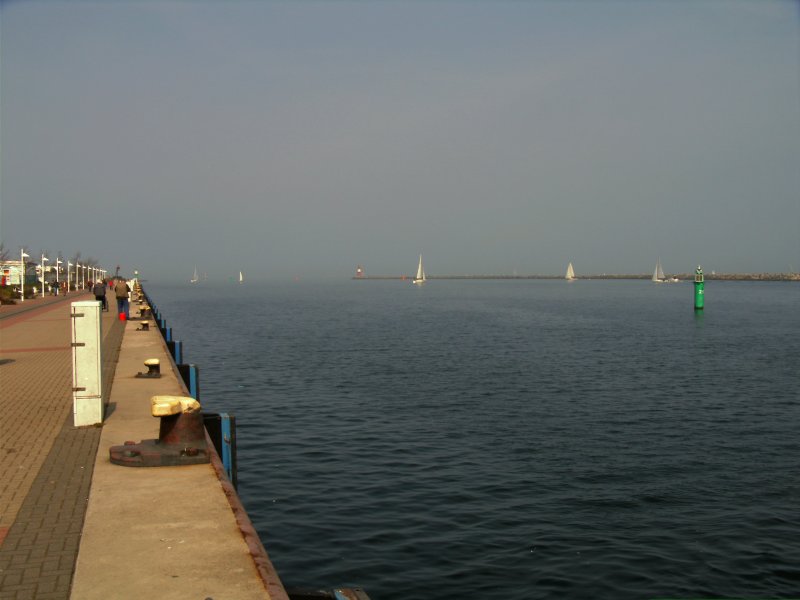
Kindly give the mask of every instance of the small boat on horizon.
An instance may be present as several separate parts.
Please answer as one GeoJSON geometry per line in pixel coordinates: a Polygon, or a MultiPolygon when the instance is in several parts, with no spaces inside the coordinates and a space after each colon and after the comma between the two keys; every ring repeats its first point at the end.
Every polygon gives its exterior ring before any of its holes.
{"type": "Polygon", "coordinates": [[[665,275],[659,258],[656,265],[653,275],[651,279],[654,283],[670,283],[679,282],[680,280],[675,276],[668,278],[665,275]]]}
{"type": "Polygon", "coordinates": [[[565,279],[569,281],[573,281],[577,279],[574,272],[573,263],[569,262],[566,273],[565,278],[565,279]]]}
{"type": "Polygon", "coordinates": [[[194,271],[192,279],[191,278],[190,283],[194,284],[199,282],[199,278],[198,273],[196,266],[194,267],[194,271]]]}
{"type": "Polygon", "coordinates": [[[239,271],[239,277],[238,281],[240,285],[241,284],[243,283],[243,272],[241,271],[239,271]]]}
{"type": "Polygon", "coordinates": [[[425,273],[423,267],[422,259],[422,255],[420,253],[418,268],[416,276],[413,282],[416,285],[422,285],[426,282],[426,278],[425,273]]]}

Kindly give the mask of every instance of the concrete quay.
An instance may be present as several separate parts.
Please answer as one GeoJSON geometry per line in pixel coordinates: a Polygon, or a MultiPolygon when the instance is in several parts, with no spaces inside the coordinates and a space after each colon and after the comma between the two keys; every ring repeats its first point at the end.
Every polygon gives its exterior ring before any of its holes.
{"type": "Polygon", "coordinates": [[[0,446],[0,600],[124,598],[260,599],[289,600],[286,592],[215,454],[211,463],[176,467],[134,468],[110,464],[109,447],[159,437],[159,420],[150,414],[151,395],[188,395],[157,326],[141,332],[139,320],[119,321],[109,293],[110,312],[102,313],[104,424],[96,427],[73,427],[70,302],[94,299],[87,293],[74,292],[65,297],[46,297],[0,308],[0,409],[2,413],[0,446]],[[162,376],[158,379],[135,378],[147,358],[160,358],[162,376]]]}

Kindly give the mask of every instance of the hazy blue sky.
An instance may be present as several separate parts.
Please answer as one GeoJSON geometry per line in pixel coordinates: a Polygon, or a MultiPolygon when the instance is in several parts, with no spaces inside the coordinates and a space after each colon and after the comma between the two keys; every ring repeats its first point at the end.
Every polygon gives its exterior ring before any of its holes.
{"type": "Polygon", "coordinates": [[[136,266],[150,279],[188,280],[195,264],[212,279],[224,280],[242,268],[250,279],[351,275],[359,262],[372,274],[413,273],[421,251],[429,274],[502,273],[562,273],[570,260],[580,273],[651,272],[659,255],[667,272],[688,272],[699,262],[716,271],[800,271],[800,25],[797,2],[743,1],[594,2],[473,0],[461,2],[243,2],[91,2],[3,1],[1,10],[0,137],[2,152],[0,232],[6,248],[88,255],[129,272],[136,266]]]}

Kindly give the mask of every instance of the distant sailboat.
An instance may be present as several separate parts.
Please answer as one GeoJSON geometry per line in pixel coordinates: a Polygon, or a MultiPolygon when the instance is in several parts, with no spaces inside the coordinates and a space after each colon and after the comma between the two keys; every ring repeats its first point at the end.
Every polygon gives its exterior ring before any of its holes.
{"type": "Polygon", "coordinates": [[[666,280],[662,266],[660,262],[660,258],[658,258],[656,266],[652,277],[652,281],[656,283],[662,283],[666,281],[666,280]]]}
{"type": "Polygon", "coordinates": [[[426,278],[422,262],[422,256],[420,253],[418,268],[416,276],[413,283],[417,285],[421,285],[426,282],[426,278]]]}
{"type": "Polygon", "coordinates": [[[195,283],[199,282],[199,278],[196,266],[195,265],[193,276],[191,280],[190,279],[190,283],[195,283]]]}
{"type": "Polygon", "coordinates": [[[242,271],[239,271],[239,283],[242,284],[243,282],[243,275],[242,271]]]}
{"type": "Polygon", "coordinates": [[[576,279],[576,277],[574,271],[573,264],[570,262],[568,265],[565,277],[565,279],[571,281],[576,279]]]}

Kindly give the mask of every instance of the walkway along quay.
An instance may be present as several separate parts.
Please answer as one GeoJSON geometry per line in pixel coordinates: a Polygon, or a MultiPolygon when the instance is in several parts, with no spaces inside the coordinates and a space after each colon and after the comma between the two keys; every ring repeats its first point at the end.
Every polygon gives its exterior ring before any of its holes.
{"type": "Polygon", "coordinates": [[[92,296],[82,291],[0,307],[0,408],[3,412],[0,453],[0,599],[96,599],[145,597],[201,599],[370,600],[360,587],[329,590],[285,589],[235,492],[235,449],[220,443],[221,460],[214,444],[228,435],[210,435],[201,425],[197,439],[174,456],[154,468],[122,466],[126,461],[153,459],[186,432],[179,425],[197,416],[212,424],[225,421],[224,415],[180,413],[159,417],[152,399],[187,405],[200,399],[197,367],[181,363],[182,343],[173,339],[171,329],[139,287],[128,320],[119,319],[109,296],[110,311],[101,313],[92,296]],[[74,427],[81,414],[73,381],[74,350],[73,319],[89,308],[98,312],[102,337],[102,424],[74,427]]]}
{"type": "Polygon", "coordinates": [[[103,389],[105,419],[101,427],[73,427],[70,302],[91,299],[86,293],[3,306],[0,315],[0,376],[2,380],[2,457],[0,499],[0,598],[194,598],[289,599],[213,449],[210,463],[176,467],[128,468],[110,463],[109,451],[112,446],[159,437],[159,419],[152,416],[150,398],[155,395],[188,396],[188,389],[170,355],[160,328],[143,329],[141,320],[120,321],[113,310],[102,313],[103,389]],[[152,357],[162,365],[160,378],[136,377],[152,357]]]}
{"type": "MultiPolygon", "coordinates": [[[[100,428],[75,429],[72,425],[71,359],[69,301],[89,299],[88,293],[74,292],[66,296],[33,298],[18,305],[0,305],[0,408],[2,415],[0,422],[0,598],[68,598],[78,547],[100,428]]],[[[124,324],[113,321],[110,313],[103,313],[104,395],[109,392],[124,324]]]]}

